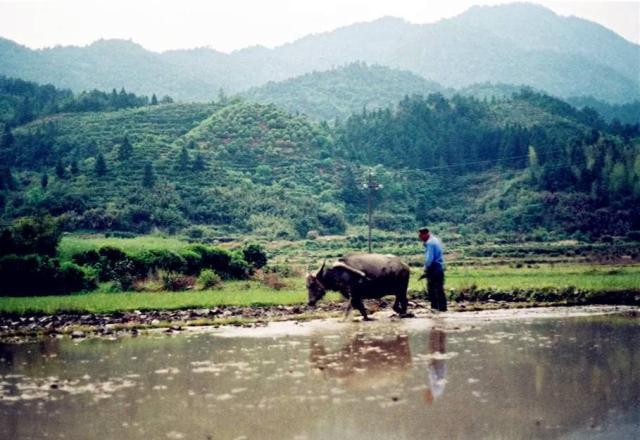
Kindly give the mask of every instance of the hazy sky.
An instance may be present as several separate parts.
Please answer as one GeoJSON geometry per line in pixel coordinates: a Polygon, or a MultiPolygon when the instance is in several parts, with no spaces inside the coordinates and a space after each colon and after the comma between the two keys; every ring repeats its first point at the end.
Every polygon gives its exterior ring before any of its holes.
{"type": "MultiPolygon", "coordinates": [[[[474,4],[492,5],[510,2],[504,1],[489,1],[365,0],[185,0],[173,1],[151,0],[0,0],[0,35],[34,48],[58,45],[85,45],[100,38],[119,38],[130,39],[152,50],[159,51],[176,48],[209,47],[226,52],[257,44],[272,47],[292,41],[310,33],[324,32],[359,21],[368,21],[387,15],[401,17],[413,23],[426,23],[460,14],[474,4]]],[[[573,15],[597,22],[613,30],[627,39],[640,45],[640,1],[627,2],[611,1],[532,1],[548,7],[560,15],[573,15]]]]}

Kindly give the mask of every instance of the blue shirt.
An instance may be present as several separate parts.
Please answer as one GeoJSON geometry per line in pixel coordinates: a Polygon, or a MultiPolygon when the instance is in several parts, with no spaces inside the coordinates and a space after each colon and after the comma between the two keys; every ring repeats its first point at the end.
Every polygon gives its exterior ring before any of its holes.
{"type": "Polygon", "coordinates": [[[440,269],[444,271],[445,267],[442,249],[442,245],[439,239],[434,236],[430,236],[429,240],[425,244],[425,269],[428,269],[429,267],[436,268],[438,265],[440,269]]]}

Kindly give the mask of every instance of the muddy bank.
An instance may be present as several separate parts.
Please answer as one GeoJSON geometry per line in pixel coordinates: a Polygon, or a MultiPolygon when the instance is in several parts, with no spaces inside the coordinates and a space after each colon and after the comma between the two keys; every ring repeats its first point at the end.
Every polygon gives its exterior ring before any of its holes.
{"type": "MultiPolygon", "coordinates": [[[[315,319],[342,317],[345,305],[341,303],[322,303],[313,308],[305,305],[283,306],[254,306],[248,307],[232,306],[179,310],[138,310],[105,314],[83,313],[59,313],[54,315],[38,314],[0,314],[0,342],[16,342],[43,337],[63,337],[82,338],[92,336],[115,337],[126,335],[136,335],[140,332],[151,329],[163,329],[168,333],[181,332],[185,327],[198,326],[266,326],[269,322],[288,321],[304,321],[315,319]]],[[[509,301],[486,298],[482,301],[460,301],[450,303],[449,311],[454,312],[580,305],[586,305],[582,302],[554,301],[509,301]]],[[[409,304],[409,311],[419,317],[433,315],[428,302],[423,299],[412,299],[409,304]]],[[[391,303],[384,301],[368,301],[367,306],[373,317],[392,314],[391,303]]],[[[353,311],[350,319],[360,319],[359,313],[353,311]]]]}

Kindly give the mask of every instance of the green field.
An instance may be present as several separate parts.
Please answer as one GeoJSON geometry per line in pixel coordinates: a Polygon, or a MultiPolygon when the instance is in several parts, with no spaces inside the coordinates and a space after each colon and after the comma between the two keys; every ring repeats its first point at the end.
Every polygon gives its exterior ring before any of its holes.
{"type": "MultiPolygon", "coordinates": [[[[272,289],[257,281],[228,281],[220,290],[173,292],[134,292],[112,293],[97,292],[60,296],[26,297],[0,297],[0,313],[53,313],[65,311],[104,313],[129,310],[176,309],[211,307],[227,305],[234,306],[254,306],[302,304],[307,300],[303,276],[283,280],[287,286],[280,290],[272,289]]],[[[600,291],[633,290],[640,289],[640,265],[615,266],[591,265],[542,265],[532,268],[515,268],[503,266],[485,267],[454,267],[447,271],[446,287],[451,293],[474,286],[480,289],[493,289],[504,292],[516,289],[574,288],[596,292],[600,291]]],[[[418,271],[414,270],[409,290],[415,294],[424,288],[423,282],[418,280],[418,271]]],[[[330,301],[340,301],[339,294],[332,294],[326,298],[330,301]]]]}
{"type": "Polygon", "coordinates": [[[62,261],[69,261],[73,255],[88,250],[96,250],[104,246],[110,246],[117,247],[126,252],[136,252],[148,250],[163,249],[175,251],[188,247],[189,243],[174,237],[166,237],[147,235],[131,238],[126,238],[106,237],[100,234],[82,236],[80,235],[69,235],[62,238],[58,247],[58,255],[62,261]]]}

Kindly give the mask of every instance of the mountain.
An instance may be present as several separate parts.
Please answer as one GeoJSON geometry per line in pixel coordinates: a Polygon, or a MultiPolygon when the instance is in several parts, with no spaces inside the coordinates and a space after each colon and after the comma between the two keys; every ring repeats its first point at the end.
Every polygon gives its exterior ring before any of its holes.
{"type": "Polygon", "coordinates": [[[230,92],[237,92],[273,81],[280,81],[315,71],[323,71],[358,61],[406,70],[447,87],[459,88],[480,82],[523,84],[560,97],[587,96],[614,103],[622,103],[640,99],[640,47],[597,24],[573,17],[561,17],[542,7],[524,3],[496,6],[473,7],[459,16],[430,24],[413,24],[397,18],[387,17],[370,22],[355,24],[324,33],[311,35],[273,49],[257,46],[226,54],[207,48],[153,53],[129,41],[114,40],[100,41],[85,47],[58,47],[41,50],[31,50],[7,40],[0,40],[0,74],[48,83],[78,91],[96,88],[106,90],[123,87],[136,93],[170,95],[181,100],[211,101],[221,87],[230,92]]]}
{"type": "Polygon", "coordinates": [[[567,102],[578,108],[590,107],[602,115],[609,123],[616,119],[623,124],[640,124],[640,100],[635,101],[622,104],[612,104],[598,100],[592,97],[573,97],[567,99],[567,102]]]}
{"type": "Polygon", "coordinates": [[[107,90],[126,88],[139,94],[176,96],[183,100],[211,100],[223,84],[207,77],[200,77],[193,74],[187,68],[166,62],[160,54],[148,51],[141,46],[130,41],[120,40],[99,40],[86,47],[59,47],[37,50],[32,50],[0,37],[0,75],[44,83],[48,83],[77,92],[94,89],[107,90]]]}
{"type": "Polygon", "coordinates": [[[363,63],[353,63],[346,66],[321,72],[314,72],[279,82],[270,82],[260,87],[250,89],[241,95],[249,100],[266,103],[273,103],[292,112],[302,113],[315,120],[331,120],[337,118],[343,120],[352,114],[366,109],[370,110],[387,107],[394,105],[406,95],[428,95],[432,93],[444,93],[448,91],[440,85],[409,72],[376,65],[368,66],[363,63]]]}

